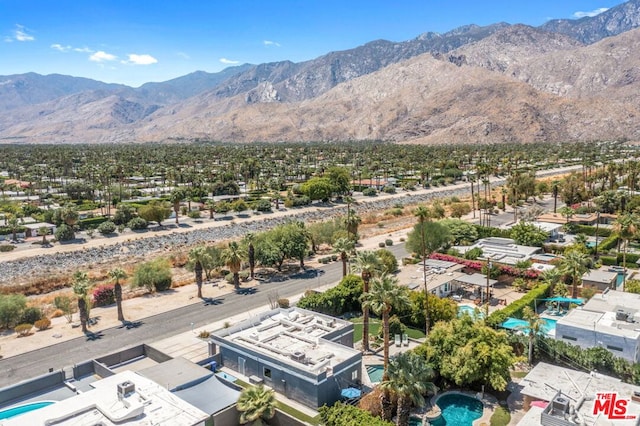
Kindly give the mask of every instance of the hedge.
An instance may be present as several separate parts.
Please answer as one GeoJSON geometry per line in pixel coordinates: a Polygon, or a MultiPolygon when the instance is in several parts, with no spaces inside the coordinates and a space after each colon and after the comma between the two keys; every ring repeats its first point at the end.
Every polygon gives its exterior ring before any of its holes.
{"type": "Polygon", "coordinates": [[[78,225],[80,229],[85,230],[91,228],[95,228],[99,226],[101,224],[109,220],[109,218],[107,217],[92,217],[94,218],[90,218],[82,219],[78,221],[78,225]]]}
{"type": "Polygon", "coordinates": [[[612,234],[614,235],[609,236],[598,245],[598,251],[606,251],[612,248],[617,246],[618,241],[618,237],[617,234],[612,234]]]}
{"type": "Polygon", "coordinates": [[[610,266],[615,266],[619,263],[617,263],[617,258],[613,256],[600,256],[599,258],[603,265],[610,266]]]}
{"type": "MultiPolygon", "coordinates": [[[[584,234],[588,236],[596,236],[596,227],[588,225],[576,225],[576,234],[584,234]]],[[[608,237],[612,234],[612,230],[609,228],[599,226],[597,232],[599,237],[608,237]]]]}
{"type": "Polygon", "coordinates": [[[533,307],[532,305],[536,300],[541,301],[544,299],[549,297],[550,291],[550,284],[538,284],[520,299],[513,302],[504,308],[491,313],[487,319],[487,325],[497,328],[509,317],[518,318],[522,318],[523,313],[522,312],[525,306],[533,307]]]}

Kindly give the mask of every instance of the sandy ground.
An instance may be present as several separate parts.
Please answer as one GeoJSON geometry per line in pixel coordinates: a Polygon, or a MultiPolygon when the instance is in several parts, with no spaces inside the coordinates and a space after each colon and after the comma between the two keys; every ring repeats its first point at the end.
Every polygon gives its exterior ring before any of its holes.
{"type": "MultiPolygon", "coordinates": [[[[12,331],[5,331],[0,337],[0,354],[4,357],[10,357],[63,341],[72,339],[83,335],[78,323],[78,315],[74,314],[72,324],[64,317],[53,318],[51,328],[39,332],[34,328],[29,336],[19,337],[12,331]]],[[[122,301],[126,320],[134,321],[194,303],[202,303],[196,296],[196,285],[185,285],[174,289],[169,293],[148,294],[122,301]]],[[[117,313],[115,305],[106,307],[92,308],[90,314],[91,318],[96,318],[98,322],[96,326],[102,329],[118,326],[122,324],[117,320],[117,313]]],[[[375,236],[361,240],[360,250],[377,249],[378,243],[390,237],[397,244],[401,237],[406,237],[409,228],[375,236]]],[[[214,285],[208,284],[203,286],[203,296],[215,298],[233,291],[233,286],[221,281],[214,285]]],[[[257,285],[257,281],[243,283],[243,287],[249,287],[257,285]]],[[[305,263],[310,267],[318,266],[317,261],[312,260],[305,263]]]]}

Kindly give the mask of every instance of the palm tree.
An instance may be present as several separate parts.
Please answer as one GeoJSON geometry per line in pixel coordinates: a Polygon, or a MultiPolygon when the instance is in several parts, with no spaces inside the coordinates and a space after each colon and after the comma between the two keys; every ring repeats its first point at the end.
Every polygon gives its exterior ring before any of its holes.
{"type": "Polygon", "coordinates": [[[349,253],[355,249],[355,244],[352,239],[346,238],[338,238],[333,244],[333,249],[334,253],[339,253],[343,266],[343,270],[342,275],[344,278],[347,274],[347,265],[349,257],[349,253]]]}
{"type": "MultiPolygon", "coordinates": [[[[361,277],[363,281],[363,294],[369,292],[369,284],[372,277],[380,271],[382,266],[379,258],[375,252],[371,251],[363,251],[357,253],[353,267],[354,271],[361,273],[361,277]]],[[[363,351],[369,351],[369,308],[363,304],[362,308],[363,312],[363,351]]]]}
{"type": "Polygon", "coordinates": [[[383,355],[384,363],[384,377],[386,377],[389,358],[389,319],[392,309],[400,310],[409,308],[410,302],[406,287],[399,286],[397,278],[384,274],[379,277],[373,278],[371,291],[362,294],[361,298],[363,305],[368,307],[377,314],[382,316],[384,349],[383,355]]]}
{"type": "MultiPolygon", "coordinates": [[[[433,371],[424,358],[413,352],[404,352],[397,355],[390,360],[388,371],[388,380],[381,382],[381,389],[397,395],[397,415],[396,424],[399,426],[406,426],[409,424],[410,402],[421,408],[425,403],[424,396],[427,392],[437,393],[437,387],[430,381],[434,375],[433,371]]],[[[389,412],[386,416],[391,417],[389,412]]]]}
{"type": "Polygon", "coordinates": [[[358,227],[361,222],[361,218],[353,210],[349,210],[349,214],[344,218],[349,237],[356,241],[357,241],[358,237],[358,227]]]}
{"type": "Polygon", "coordinates": [[[540,316],[532,310],[529,306],[525,306],[523,310],[523,318],[529,323],[525,326],[521,328],[528,329],[528,361],[529,365],[532,365],[533,357],[533,353],[534,343],[536,338],[543,330],[544,321],[540,317],[540,316]]]}
{"type": "Polygon", "coordinates": [[[197,297],[202,299],[203,268],[203,264],[208,260],[209,255],[207,252],[206,247],[202,246],[192,248],[189,252],[189,260],[193,262],[194,266],[195,279],[197,287],[197,297]]]}
{"type": "Polygon", "coordinates": [[[553,213],[555,214],[557,210],[557,200],[559,192],[559,190],[561,182],[558,180],[553,180],[552,183],[552,195],[554,199],[554,206],[553,213]]]}
{"type": "Polygon", "coordinates": [[[622,290],[623,292],[626,282],[626,255],[630,239],[634,238],[638,232],[640,224],[640,219],[634,214],[623,214],[613,223],[613,230],[618,234],[620,238],[624,240],[623,253],[623,286],[622,290]]]}
{"type": "Polygon", "coordinates": [[[245,235],[243,241],[246,245],[247,255],[247,259],[249,264],[250,272],[250,278],[253,280],[255,277],[255,268],[256,262],[254,241],[255,243],[255,236],[252,232],[245,235]]]}
{"type": "Polygon", "coordinates": [[[127,278],[127,274],[122,268],[116,268],[109,271],[108,275],[115,281],[114,285],[114,289],[115,297],[117,308],[117,319],[120,321],[125,321],[122,307],[122,287],[119,281],[127,278]]]}
{"type": "Polygon", "coordinates": [[[233,241],[234,242],[230,242],[227,248],[223,250],[221,256],[225,264],[233,274],[233,280],[234,286],[237,290],[240,286],[239,277],[239,273],[241,269],[244,258],[245,258],[244,253],[241,247],[237,242],[233,241]]]}
{"type": "Polygon", "coordinates": [[[170,199],[171,203],[172,203],[175,214],[175,221],[176,225],[179,225],[179,216],[180,204],[187,196],[186,191],[181,188],[176,188],[171,192],[170,199]]]}
{"type": "Polygon", "coordinates": [[[418,206],[414,212],[414,216],[416,216],[420,225],[421,230],[420,234],[421,238],[421,247],[422,266],[423,284],[425,296],[425,333],[428,337],[430,325],[429,311],[428,290],[427,286],[426,263],[427,252],[423,227],[424,229],[424,223],[428,221],[431,217],[431,212],[426,206],[418,206]]]}
{"type": "Polygon", "coordinates": [[[587,265],[589,258],[585,253],[575,250],[571,250],[566,253],[564,258],[559,265],[559,271],[564,275],[570,276],[572,280],[572,298],[578,298],[578,283],[584,273],[588,271],[587,265]]]}
{"type": "Polygon", "coordinates": [[[82,330],[85,334],[88,331],[87,326],[89,318],[88,303],[88,290],[90,285],[87,272],[78,271],[74,274],[72,286],[74,292],[78,298],[78,310],[79,312],[82,330]]]}
{"type": "Polygon", "coordinates": [[[42,226],[38,228],[38,233],[41,237],[42,235],[42,246],[47,246],[48,242],[47,241],[46,235],[47,236],[49,232],[49,228],[46,226],[42,226]]]}
{"type": "Polygon", "coordinates": [[[276,400],[274,391],[267,389],[262,385],[247,387],[242,391],[237,402],[237,409],[241,412],[240,419],[240,424],[245,424],[250,423],[255,426],[260,426],[264,424],[263,420],[267,420],[274,417],[276,408],[276,400]]]}

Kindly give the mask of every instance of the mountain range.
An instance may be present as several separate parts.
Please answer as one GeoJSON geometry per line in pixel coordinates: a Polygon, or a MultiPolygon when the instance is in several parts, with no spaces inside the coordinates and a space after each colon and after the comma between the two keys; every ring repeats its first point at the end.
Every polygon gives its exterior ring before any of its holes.
{"type": "Polygon", "coordinates": [[[640,0],[631,0],[593,17],[576,20],[552,20],[539,27],[501,23],[483,27],[468,25],[443,34],[425,33],[404,43],[377,40],[350,50],[330,53],[309,61],[295,63],[288,61],[231,67],[217,73],[195,72],[166,82],[145,84],[138,88],[61,75],[20,74],[0,77],[0,143],[127,143],[131,142],[213,140],[229,142],[382,140],[426,144],[449,143],[483,143],[636,139],[640,138],[640,60],[635,52],[640,51],[640,0]]]}

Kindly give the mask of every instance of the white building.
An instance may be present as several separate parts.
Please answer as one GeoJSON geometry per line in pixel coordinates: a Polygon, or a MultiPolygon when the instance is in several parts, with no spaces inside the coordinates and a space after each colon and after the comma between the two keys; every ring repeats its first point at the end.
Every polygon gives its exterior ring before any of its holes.
{"type": "Polygon", "coordinates": [[[589,348],[599,346],[607,349],[617,356],[636,363],[640,361],[640,295],[612,290],[605,290],[602,294],[597,294],[582,307],[572,310],[564,317],[558,320],[556,327],[556,339],[585,348],[589,348]]]}
{"type": "Polygon", "coordinates": [[[494,262],[513,266],[519,262],[528,260],[534,255],[538,253],[542,253],[542,248],[519,245],[512,239],[495,237],[479,239],[473,246],[459,246],[453,247],[463,254],[475,248],[480,248],[482,251],[482,255],[479,259],[483,260],[489,258],[494,262]]]}

